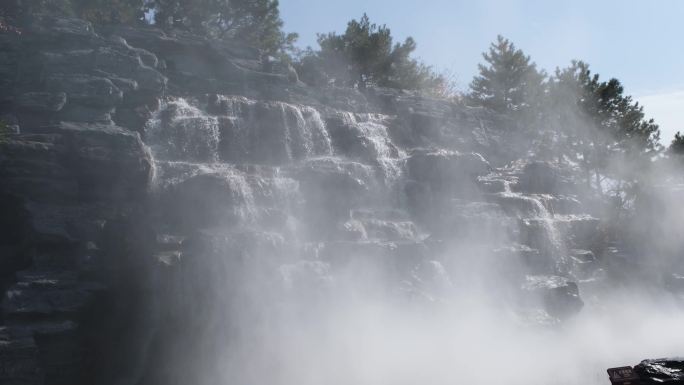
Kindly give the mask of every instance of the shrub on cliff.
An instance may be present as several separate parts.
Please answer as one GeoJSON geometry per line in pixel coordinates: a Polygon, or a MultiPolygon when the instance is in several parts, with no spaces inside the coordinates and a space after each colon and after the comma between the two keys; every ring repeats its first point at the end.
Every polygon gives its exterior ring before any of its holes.
{"type": "Polygon", "coordinates": [[[422,89],[430,91],[446,88],[444,78],[434,73],[431,68],[411,57],[416,48],[416,43],[410,36],[402,43],[394,43],[390,29],[385,25],[380,26],[371,22],[365,13],[360,20],[353,20],[349,22],[344,34],[339,35],[334,32],[318,35],[319,51],[309,49],[302,57],[298,65],[304,81],[311,83],[329,82],[344,86],[356,86],[362,88],[371,85],[414,90],[422,89]]]}
{"type": "Polygon", "coordinates": [[[280,17],[278,0],[152,0],[147,3],[147,7],[154,15],[154,23],[160,26],[187,29],[192,31],[206,34],[216,38],[227,38],[240,40],[263,50],[266,54],[277,55],[285,53],[291,50],[298,36],[294,33],[286,33],[282,31],[283,22],[280,17]]]}

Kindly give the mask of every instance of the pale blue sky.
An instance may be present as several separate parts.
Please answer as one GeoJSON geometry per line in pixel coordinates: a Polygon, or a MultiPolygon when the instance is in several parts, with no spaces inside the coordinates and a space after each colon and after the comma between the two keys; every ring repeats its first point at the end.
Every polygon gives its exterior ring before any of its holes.
{"type": "Polygon", "coordinates": [[[477,63],[481,61],[481,54],[499,33],[507,37],[531,56],[538,65],[551,73],[556,66],[566,66],[574,57],[590,63],[592,69],[603,77],[616,77],[622,81],[628,94],[633,95],[645,105],[647,114],[656,119],[661,126],[664,141],[669,142],[676,130],[684,131],[684,13],[684,0],[572,0],[568,1],[536,0],[364,0],[281,0],[281,13],[286,30],[300,33],[300,45],[316,47],[316,32],[343,31],[351,18],[358,18],[366,11],[373,22],[389,26],[394,36],[402,40],[407,36],[413,36],[419,45],[415,55],[439,70],[448,70],[454,73],[461,88],[465,89],[477,70],[477,63]]]}

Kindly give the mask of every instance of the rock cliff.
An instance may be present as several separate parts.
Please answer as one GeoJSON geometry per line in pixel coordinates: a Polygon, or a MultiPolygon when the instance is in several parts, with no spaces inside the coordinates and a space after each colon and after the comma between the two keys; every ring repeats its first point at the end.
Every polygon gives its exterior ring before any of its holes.
{"type": "Polygon", "coordinates": [[[352,275],[359,290],[369,297],[391,294],[402,301],[433,303],[469,284],[467,269],[486,265],[497,302],[514,310],[522,323],[555,327],[583,308],[582,293],[603,285],[605,261],[617,252],[601,238],[600,222],[590,210],[573,166],[530,159],[512,143],[516,123],[486,111],[402,91],[382,89],[311,88],[286,74],[266,71],[256,50],[233,43],[212,41],[189,34],[165,32],[151,28],[110,27],[97,30],[82,20],[39,16],[24,32],[0,34],[0,106],[3,119],[16,131],[0,138],[0,253],[1,275],[0,382],[10,384],[169,384],[210,383],[221,374],[218,363],[226,345],[249,346],[255,343],[245,325],[235,323],[232,313],[249,314],[255,324],[267,322],[290,296],[304,296],[316,304],[352,275]],[[202,366],[183,357],[204,356],[202,366]]]}

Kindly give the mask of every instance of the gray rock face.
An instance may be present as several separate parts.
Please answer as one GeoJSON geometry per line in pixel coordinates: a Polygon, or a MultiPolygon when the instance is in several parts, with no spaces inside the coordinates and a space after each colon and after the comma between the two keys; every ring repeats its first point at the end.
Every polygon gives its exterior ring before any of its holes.
{"type": "MultiPolygon", "coordinates": [[[[83,20],[46,15],[36,15],[32,23],[20,36],[4,36],[3,40],[7,40],[5,58],[0,63],[5,63],[2,81],[6,83],[3,93],[12,103],[17,113],[19,124],[24,132],[34,132],[42,126],[65,121],[111,124],[118,107],[133,110],[144,105],[155,105],[166,87],[167,79],[157,69],[159,62],[155,55],[143,49],[131,47],[124,39],[107,39],[95,33],[93,26],[83,20]],[[23,60],[19,66],[19,56],[23,60]]],[[[140,129],[139,123],[126,119],[119,119],[119,123],[131,123],[130,129],[140,129]]]]}
{"type": "Polygon", "coordinates": [[[117,105],[122,101],[123,93],[108,79],[82,75],[71,75],[67,76],[53,76],[46,79],[46,88],[51,91],[61,91],[66,93],[69,100],[85,106],[96,107],[108,107],[117,105]]]}
{"type": "Polygon", "coordinates": [[[45,134],[26,134],[18,135],[0,145],[3,149],[0,160],[5,178],[4,191],[18,195],[51,202],[62,202],[71,199],[94,197],[117,199],[131,198],[145,193],[152,176],[152,163],[150,155],[140,139],[139,135],[115,126],[105,126],[65,123],[54,127],[45,128],[45,134]]]}
{"type": "Polygon", "coordinates": [[[93,284],[86,284],[79,282],[75,273],[71,272],[57,272],[25,271],[17,274],[17,283],[7,290],[1,306],[6,319],[28,319],[46,317],[62,317],[66,315],[74,315],[81,311],[89,304],[93,302],[94,292],[101,288],[93,284]]]}
{"type": "Polygon", "coordinates": [[[249,205],[253,199],[250,188],[243,175],[236,171],[234,174],[206,174],[193,177],[177,185],[169,198],[175,209],[177,217],[174,221],[185,228],[210,227],[222,225],[226,226],[240,224],[248,220],[251,213],[249,205]]]}
{"type": "Polygon", "coordinates": [[[415,150],[406,162],[409,176],[416,181],[427,184],[434,193],[461,196],[471,195],[476,191],[475,182],[477,177],[487,174],[489,170],[489,164],[480,154],[472,153],[463,153],[445,150],[415,150]]]}
{"type": "Polygon", "coordinates": [[[153,170],[151,155],[141,140],[139,134],[115,126],[70,124],[64,123],[57,129],[64,137],[66,145],[69,150],[68,162],[78,166],[76,176],[80,192],[85,196],[97,196],[117,199],[143,196],[149,187],[153,170]]]}
{"type": "Polygon", "coordinates": [[[67,101],[67,95],[63,92],[52,93],[46,92],[29,92],[23,94],[18,97],[16,103],[18,108],[41,113],[50,112],[58,112],[63,108],[67,101]]]}

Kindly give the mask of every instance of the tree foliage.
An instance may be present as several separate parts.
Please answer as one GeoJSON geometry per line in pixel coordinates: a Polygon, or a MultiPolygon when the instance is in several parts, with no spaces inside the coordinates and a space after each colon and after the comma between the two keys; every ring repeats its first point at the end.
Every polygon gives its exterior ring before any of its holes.
{"type": "Polygon", "coordinates": [[[549,79],[544,72],[537,70],[536,66],[525,53],[504,37],[499,36],[484,55],[485,64],[479,64],[479,75],[473,79],[467,101],[470,105],[482,106],[506,115],[527,126],[525,133],[529,142],[538,142],[546,153],[554,153],[559,160],[564,157],[583,165],[587,171],[587,182],[592,173],[595,177],[595,186],[600,189],[602,178],[609,176],[615,180],[624,179],[624,166],[629,162],[633,166],[646,163],[651,155],[659,150],[659,129],[653,120],[646,119],[642,106],[625,93],[623,85],[616,79],[602,80],[598,74],[593,74],[586,63],[574,60],[567,68],[557,70],[549,79]]]}
{"type": "Polygon", "coordinates": [[[207,34],[217,38],[227,38],[240,40],[259,48],[272,55],[285,52],[291,49],[298,36],[294,33],[286,33],[282,31],[283,22],[280,17],[278,0],[151,0],[146,6],[154,12],[154,21],[158,26],[180,28],[207,34]]]}
{"type": "Polygon", "coordinates": [[[624,94],[624,87],[615,77],[603,82],[598,74],[592,74],[587,64],[581,61],[573,61],[570,66],[562,70],[557,69],[549,88],[550,99],[555,103],[549,111],[557,114],[555,123],[567,133],[575,135],[581,134],[601,143],[603,147],[623,151],[651,152],[658,149],[659,131],[658,125],[651,119],[646,119],[643,107],[630,96],[624,94]],[[577,131],[584,126],[584,132],[577,131]]]}
{"type": "Polygon", "coordinates": [[[672,155],[684,156],[684,136],[681,132],[677,132],[668,149],[669,153],[674,154],[672,155]]]}
{"type": "Polygon", "coordinates": [[[371,85],[407,89],[421,89],[436,90],[445,83],[444,78],[434,73],[431,68],[411,57],[416,48],[416,41],[409,36],[403,43],[395,43],[388,26],[373,24],[365,13],[360,20],[353,20],[348,23],[345,33],[340,35],[334,32],[318,35],[319,51],[309,50],[302,59],[300,65],[304,72],[318,72],[319,79],[309,79],[314,83],[328,77],[338,85],[365,87],[371,85]]]}
{"type": "Polygon", "coordinates": [[[492,43],[488,52],[482,54],[486,64],[478,64],[479,75],[474,78],[470,85],[471,91],[467,98],[467,102],[472,105],[485,107],[501,113],[507,113],[515,111],[524,111],[537,106],[544,88],[545,73],[538,71],[536,66],[526,54],[507,39],[499,35],[496,42],[492,43]]]}
{"type": "Polygon", "coordinates": [[[646,161],[652,154],[660,149],[659,140],[659,128],[653,119],[646,119],[643,107],[630,96],[625,95],[623,85],[615,77],[603,82],[598,74],[592,74],[588,64],[581,61],[573,61],[569,67],[557,70],[549,82],[548,103],[544,111],[547,123],[564,139],[564,145],[558,150],[581,162],[588,171],[594,171],[598,188],[602,173],[612,173],[612,178],[621,178],[615,174],[616,170],[622,172],[630,161],[633,165],[646,161]]]}

